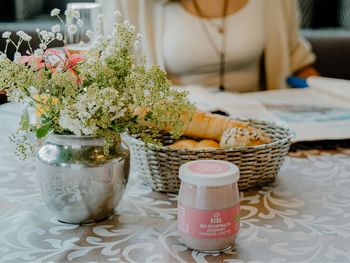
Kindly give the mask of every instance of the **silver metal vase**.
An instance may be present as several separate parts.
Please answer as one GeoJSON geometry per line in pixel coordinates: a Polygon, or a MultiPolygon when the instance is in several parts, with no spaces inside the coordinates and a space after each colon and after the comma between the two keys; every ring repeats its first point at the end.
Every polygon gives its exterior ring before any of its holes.
{"type": "Polygon", "coordinates": [[[129,151],[122,142],[114,144],[107,155],[103,151],[104,139],[86,136],[80,137],[72,135],[60,135],[50,134],[44,144],[39,150],[37,154],[37,172],[40,182],[43,198],[48,208],[58,220],[68,223],[80,224],[96,222],[103,220],[114,214],[115,210],[123,195],[128,178],[130,167],[129,151]]]}

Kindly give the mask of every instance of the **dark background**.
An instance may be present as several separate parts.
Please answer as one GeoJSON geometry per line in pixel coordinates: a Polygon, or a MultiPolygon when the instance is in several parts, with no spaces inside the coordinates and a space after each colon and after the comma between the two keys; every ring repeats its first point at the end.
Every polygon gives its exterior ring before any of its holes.
{"type": "MultiPolygon", "coordinates": [[[[313,28],[311,29],[340,27],[343,28],[350,28],[350,13],[349,9],[350,5],[349,0],[298,0],[302,15],[302,28],[313,28]]],[[[67,4],[71,2],[94,2],[94,0],[16,0],[8,0],[2,1],[2,5],[0,11],[0,22],[13,22],[20,21],[24,19],[32,19],[42,15],[47,15],[53,8],[57,8],[64,10],[67,4]],[[18,5],[14,4],[18,2],[18,5]]]]}

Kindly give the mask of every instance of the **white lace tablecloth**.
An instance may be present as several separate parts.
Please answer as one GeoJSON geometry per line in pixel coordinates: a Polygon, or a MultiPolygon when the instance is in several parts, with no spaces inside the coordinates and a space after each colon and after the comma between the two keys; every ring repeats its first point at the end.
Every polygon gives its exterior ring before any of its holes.
{"type": "Polygon", "coordinates": [[[118,209],[118,214],[106,221],[95,224],[81,226],[60,223],[50,214],[42,200],[35,172],[35,163],[33,158],[23,161],[18,160],[14,153],[14,147],[8,140],[9,134],[14,131],[18,118],[18,107],[12,103],[0,106],[0,227],[0,262],[135,262],[244,262],[248,261],[261,262],[271,261],[286,262],[350,262],[350,155],[323,155],[305,158],[288,157],[275,183],[262,189],[241,194],[241,227],[235,248],[225,253],[211,255],[189,251],[180,241],[176,228],[176,195],[164,194],[153,192],[137,178],[137,172],[133,173],[128,185],[126,193],[118,209]]]}

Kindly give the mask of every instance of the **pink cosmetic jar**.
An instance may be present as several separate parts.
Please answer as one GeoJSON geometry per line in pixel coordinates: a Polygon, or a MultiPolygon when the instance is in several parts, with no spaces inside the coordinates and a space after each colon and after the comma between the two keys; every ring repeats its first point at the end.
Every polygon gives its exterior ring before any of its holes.
{"type": "Polygon", "coordinates": [[[180,236],[185,245],[191,249],[203,252],[219,252],[231,248],[234,244],[239,229],[240,213],[239,193],[237,183],[239,179],[239,170],[237,166],[229,162],[217,160],[198,160],[186,163],[181,166],[179,171],[179,175],[181,182],[178,199],[177,226],[180,236]]]}

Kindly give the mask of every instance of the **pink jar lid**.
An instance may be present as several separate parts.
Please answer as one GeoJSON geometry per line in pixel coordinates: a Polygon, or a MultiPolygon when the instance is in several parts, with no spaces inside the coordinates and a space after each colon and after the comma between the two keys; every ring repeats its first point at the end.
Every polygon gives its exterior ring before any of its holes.
{"type": "Polygon", "coordinates": [[[239,170],[237,166],[231,163],[225,161],[217,160],[199,160],[195,161],[191,161],[180,166],[179,176],[182,181],[195,185],[206,186],[221,186],[236,183],[239,179],[239,170]]]}

